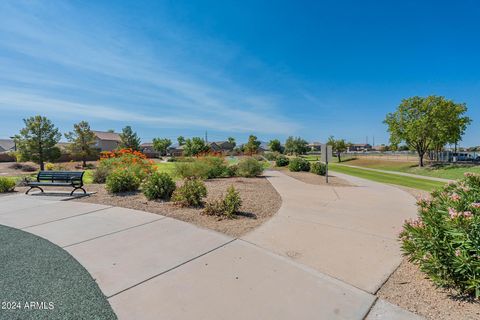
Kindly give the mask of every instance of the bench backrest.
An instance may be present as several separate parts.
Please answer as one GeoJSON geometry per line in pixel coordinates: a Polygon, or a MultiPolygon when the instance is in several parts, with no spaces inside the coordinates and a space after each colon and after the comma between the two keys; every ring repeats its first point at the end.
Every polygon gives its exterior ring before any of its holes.
{"type": "Polygon", "coordinates": [[[57,181],[66,182],[71,182],[77,184],[83,184],[83,179],[84,171],[77,171],[79,172],[71,171],[39,171],[38,175],[37,176],[37,180],[38,182],[45,181],[49,181],[53,182],[57,181]]]}

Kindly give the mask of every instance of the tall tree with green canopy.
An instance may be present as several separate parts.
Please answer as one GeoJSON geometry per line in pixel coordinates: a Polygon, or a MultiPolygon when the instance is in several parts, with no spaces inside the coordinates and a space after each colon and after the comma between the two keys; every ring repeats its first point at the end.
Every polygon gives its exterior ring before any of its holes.
{"type": "Polygon", "coordinates": [[[250,135],[248,141],[243,147],[244,148],[244,152],[250,155],[256,154],[258,152],[261,142],[257,140],[257,137],[253,135],[250,135]]]}
{"type": "Polygon", "coordinates": [[[74,155],[81,158],[83,167],[86,167],[86,162],[89,157],[94,155],[98,152],[95,147],[96,141],[96,137],[94,133],[91,129],[87,121],[82,121],[77,124],[74,124],[74,130],[71,132],[65,133],[65,137],[70,143],[68,150],[74,155]]]}
{"type": "Polygon", "coordinates": [[[183,136],[179,136],[177,139],[177,141],[179,146],[183,146],[185,143],[185,138],[183,136]]]}
{"type": "Polygon", "coordinates": [[[153,141],[153,149],[159,152],[163,156],[167,154],[167,149],[172,145],[172,141],[170,139],[166,138],[154,138],[153,141]]]}
{"type": "Polygon", "coordinates": [[[192,138],[187,138],[185,141],[184,147],[183,151],[185,156],[196,156],[202,153],[207,152],[211,149],[210,148],[202,138],[198,137],[194,137],[192,138]]]}
{"type": "Polygon", "coordinates": [[[119,146],[121,148],[131,149],[139,152],[140,146],[141,139],[137,136],[136,132],[133,132],[132,128],[130,126],[126,126],[126,127],[122,129],[122,133],[120,133],[120,136],[121,142],[119,146]]]}
{"type": "Polygon", "coordinates": [[[346,152],[349,144],[343,139],[335,139],[334,136],[330,136],[328,140],[327,145],[333,146],[332,147],[332,151],[336,153],[337,155],[338,162],[341,162],[341,153],[346,152]]]}
{"type": "Polygon", "coordinates": [[[285,153],[288,154],[292,154],[299,155],[307,153],[309,149],[308,146],[308,142],[300,137],[297,137],[289,136],[286,141],[285,144],[285,153]]]}
{"type": "Polygon", "coordinates": [[[457,103],[440,96],[434,96],[422,97],[416,96],[403,100],[395,112],[387,114],[384,124],[387,124],[390,135],[390,140],[393,145],[397,145],[404,141],[411,150],[416,150],[419,157],[419,166],[423,168],[425,153],[430,150],[438,150],[444,147],[448,143],[456,143],[460,141],[467,127],[471,122],[470,118],[464,115],[468,109],[464,103],[457,103]]]}
{"type": "Polygon", "coordinates": [[[40,170],[44,170],[44,165],[45,161],[54,161],[59,158],[61,154],[59,149],[56,145],[61,140],[61,134],[51,121],[45,117],[39,115],[22,120],[26,126],[20,130],[19,134],[14,136],[14,140],[17,146],[17,149],[23,160],[30,160],[40,165],[40,170]]]}
{"type": "Polygon", "coordinates": [[[228,137],[227,140],[233,147],[234,149],[236,145],[236,141],[234,137],[228,137]]]}
{"type": "Polygon", "coordinates": [[[270,149],[270,151],[275,152],[283,153],[283,149],[280,140],[276,139],[273,139],[269,141],[268,145],[270,149]]]}

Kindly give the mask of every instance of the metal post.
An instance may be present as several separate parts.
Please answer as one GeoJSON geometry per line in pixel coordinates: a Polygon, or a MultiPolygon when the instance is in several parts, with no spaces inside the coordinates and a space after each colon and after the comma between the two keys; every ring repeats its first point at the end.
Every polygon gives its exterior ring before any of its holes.
{"type": "Polygon", "coordinates": [[[328,154],[327,152],[326,161],[326,181],[327,185],[329,183],[328,178],[328,154]]]}

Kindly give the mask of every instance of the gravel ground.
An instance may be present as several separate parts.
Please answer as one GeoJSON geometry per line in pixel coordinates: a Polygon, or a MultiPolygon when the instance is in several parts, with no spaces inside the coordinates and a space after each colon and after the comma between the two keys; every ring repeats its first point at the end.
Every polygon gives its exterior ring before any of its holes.
{"type": "MultiPolygon", "coordinates": [[[[293,172],[289,171],[287,167],[277,167],[273,170],[277,170],[291,177],[301,181],[309,184],[320,185],[327,185],[326,182],[325,176],[322,176],[308,172],[293,172]]],[[[329,181],[328,185],[331,186],[341,187],[342,186],[355,186],[347,181],[338,177],[333,174],[329,174],[329,181]]]]}
{"type": "Polygon", "coordinates": [[[475,301],[471,299],[466,299],[458,296],[453,292],[449,290],[436,287],[416,266],[405,259],[399,267],[391,276],[377,294],[380,297],[392,303],[424,317],[427,319],[440,320],[480,319],[480,301],[475,301]]]}
{"type": "Polygon", "coordinates": [[[174,205],[170,202],[154,201],[148,201],[141,192],[112,195],[106,192],[104,185],[94,184],[85,185],[88,192],[97,192],[96,194],[75,200],[85,202],[97,203],[134,209],[160,214],[224,233],[233,237],[239,237],[249,232],[267,220],[277,212],[281,205],[281,197],[265,177],[258,178],[236,178],[214,179],[205,181],[208,192],[207,200],[217,198],[224,194],[229,186],[233,185],[240,194],[243,202],[241,209],[241,213],[234,219],[219,219],[218,217],[203,215],[200,208],[181,208],[174,205]]]}
{"type": "Polygon", "coordinates": [[[88,272],[72,257],[64,250],[46,240],[23,231],[0,225],[0,291],[0,319],[4,320],[19,319],[63,319],[117,319],[106,298],[88,272]],[[42,310],[38,309],[43,301],[45,308],[42,310]],[[26,309],[25,303],[31,307],[26,309]],[[53,302],[53,310],[49,304],[53,302]]]}

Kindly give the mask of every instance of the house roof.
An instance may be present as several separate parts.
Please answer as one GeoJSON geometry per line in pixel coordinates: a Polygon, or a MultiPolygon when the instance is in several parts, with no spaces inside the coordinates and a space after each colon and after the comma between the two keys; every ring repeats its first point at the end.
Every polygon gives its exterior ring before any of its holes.
{"type": "Polygon", "coordinates": [[[2,152],[14,150],[15,144],[15,143],[13,140],[9,139],[0,139],[0,152],[2,152]]]}
{"type": "Polygon", "coordinates": [[[147,143],[143,143],[139,146],[142,147],[153,147],[153,143],[151,142],[145,142],[147,143]]]}
{"type": "Polygon", "coordinates": [[[95,135],[99,140],[118,141],[120,142],[121,140],[120,136],[118,133],[112,132],[94,131],[93,132],[95,135]]]}

